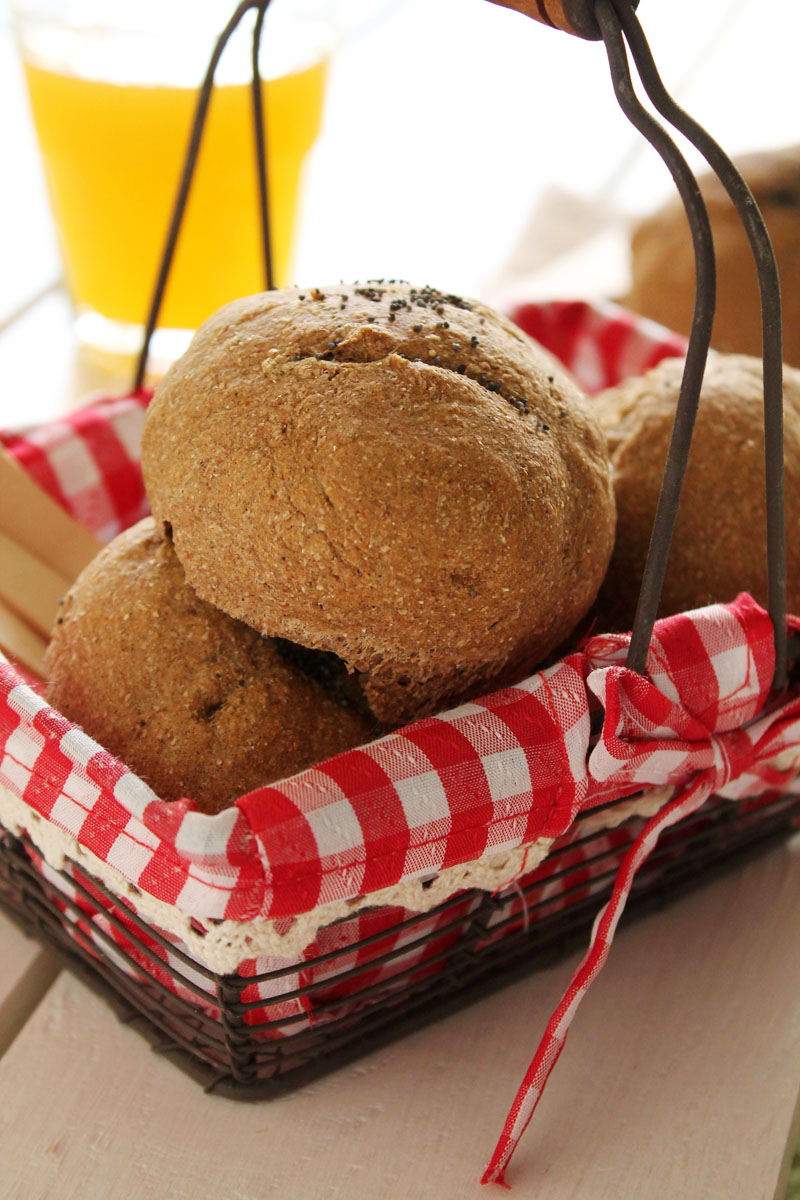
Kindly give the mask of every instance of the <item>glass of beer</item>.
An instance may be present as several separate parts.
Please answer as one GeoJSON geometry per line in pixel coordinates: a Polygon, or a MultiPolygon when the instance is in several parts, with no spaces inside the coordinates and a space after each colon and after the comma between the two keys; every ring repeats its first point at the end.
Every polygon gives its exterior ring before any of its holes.
{"type": "MultiPolygon", "coordinates": [[[[14,0],[12,9],[63,262],[65,281],[75,307],[77,332],[82,341],[113,353],[134,354],[139,348],[189,136],[199,87],[217,39],[233,12],[236,0],[14,0]]],[[[250,86],[253,12],[245,16],[220,60],[197,165],[159,320],[154,356],[170,358],[183,349],[191,331],[224,302],[264,288],[250,86]]],[[[271,240],[276,285],[290,281],[291,252],[303,162],[320,129],[327,68],[333,37],[331,5],[323,0],[272,0],[264,22],[260,59],[268,151],[271,240]]]]}

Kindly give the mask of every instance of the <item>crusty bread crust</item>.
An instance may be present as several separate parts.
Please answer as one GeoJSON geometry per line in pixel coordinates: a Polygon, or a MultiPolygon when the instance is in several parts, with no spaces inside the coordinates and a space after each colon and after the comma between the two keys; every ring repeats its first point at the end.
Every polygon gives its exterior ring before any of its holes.
{"type": "Polygon", "coordinates": [[[47,700],[143,777],[163,800],[192,796],[201,810],[212,814],[232,803],[236,797],[369,739],[373,725],[351,708],[342,706],[326,689],[286,662],[273,642],[200,600],[185,582],[183,571],[171,546],[148,518],[115,539],[83,572],[63,602],[47,655],[47,700]]]}
{"type": "MultiPolygon", "coordinates": [[[[712,603],[732,601],[740,591],[747,591],[764,605],[767,598],[762,372],[760,360],[744,356],[711,355],[708,362],[659,613],[663,616],[712,603]]],[[[599,600],[600,622],[614,629],[630,629],[652,529],[683,369],[683,359],[668,359],[642,377],[630,379],[596,398],[596,412],[607,435],[613,466],[618,515],[617,539],[611,566],[599,600]]],[[[788,604],[790,612],[800,612],[800,371],[784,367],[785,470],[788,604]]]]}
{"type": "MultiPolygon", "coordinates": [[[[632,286],[622,304],[682,334],[689,334],[695,295],[694,256],[687,218],[680,201],[675,198],[637,227],[632,238],[632,286]]],[[[711,344],[718,350],[758,356],[761,352],[761,321],[760,296],[749,241],[731,201],[715,176],[707,174],[698,178],[711,221],[717,260],[717,308],[711,344]]],[[[777,259],[783,294],[784,359],[800,368],[800,228],[800,146],[775,151],[742,156],[736,160],[764,216],[777,259]]]]}
{"type": "Polygon", "coordinates": [[[556,363],[515,326],[477,302],[396,283],[272,292],[237,301],[214,314],[160,384],[147,416],[142,450],[146,485],[156,519],[169,526],[188,580],[204,599],[267,634],[336,653],[361,676],[376,717],[394,725],[531,668],[563,640],[589,608],[603,577],[613,541],[614,507],[604,440],[579,390],[556,363]]]}

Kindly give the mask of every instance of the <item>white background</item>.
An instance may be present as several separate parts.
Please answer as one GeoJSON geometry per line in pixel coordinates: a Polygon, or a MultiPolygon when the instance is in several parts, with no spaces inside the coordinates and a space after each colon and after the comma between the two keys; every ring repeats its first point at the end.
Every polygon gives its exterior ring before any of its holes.
{"type": "MultiPolygon", "coordinates": [[[[351,26],[333,61],[322,136],[309,160],[295,273],[298,282],[311,283],[379,276],[396,276],[470,294],[491,294],[500,269],[525,258],[519,242],[541,197],[555,184],[580,198],[589,213],[610,207],[629,212],[644,212],[670,191],[671,183],[661,163],[629,126],[613,101],[603,46],[573,38],[483,0],[339,0],[351,26]]],[[[796,62],[800,36],[799,0],[641,0],[639,11],[664,79],[685,105],[733,152],[800,141],[800,90],[796,62]]],[[[58,277],[58,263],[22,82],[4,8],[0,0],[0,154],[5,178],[0,193],[0,321],[58,277]]],[[[570,276],[570,288],[583,292],[581,265],[570,276]]],[[[583,259],[587,288],[592,264],[583,259]]]]}

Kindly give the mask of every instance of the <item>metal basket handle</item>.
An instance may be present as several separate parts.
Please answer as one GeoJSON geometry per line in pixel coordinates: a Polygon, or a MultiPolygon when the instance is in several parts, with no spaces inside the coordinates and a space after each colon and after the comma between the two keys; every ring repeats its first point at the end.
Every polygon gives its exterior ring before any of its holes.
{"type": "MultiPolygon", "coordinates": [[[[616,98],[626,116],[659,153],[672,175],[689,219],[696,263],[696,298],[686,359],[669,449],[626,662],[631,670],[643,672],[662,591],[689,453],[711,336],[716,302],[716,274],[713,241],[707,211],[694,174],[669,133],[640,103],[633,89],[626,50],[629,46],[642,84],[655,109],[699,150],[730,195],[748,235],[758,274],[762,308],[768,580],[768,610],[773,624],[775,647],[774,688],[783,688],[787,675],[786,576],[784,493],[782,341],[780,286],[775,257],[764,221],[749,188],[728,156],[710,135],[674,102],[662,83],[635,11],[639,0],[493,0],[544,23],[583,38],[604,41],[616,98]]],[[[269,222],[266,139],[258,58],[264,19],[270,0],[242,0],[217,41],[199,94],[193,124],[134,379],[135,391],[143,384],[150,343],[156,324],[195,168],[217,66],[230,37],[247,11],[257,10],[252,43],[252,106],[266,290],[273,288],[269,222]]]]}
{"type": "Polygon", "coordinates": [[[768,580],[768,610],[773,624],[775,647],[774,688],[783,688],[787,677],[786,576],[783,427],[782,323],[779,275],[769,235],[752,193],[729,157],[705,129],[676,104],[662,83],[635,10],[639,0],[493,0],[499,4],[580,37],[605,41],[616,98],[628,119],[656,149],[671,172],[686,211],[692,235],[696,268],[696,297],[685,366],[657,510],[639,595],[627,660],[628,668],[643,672],[661,595],[688,458],[710,340],[716,301],[716,277],[714,251],[706,208],[691,170],[669,134],[641,105],[633,90],[625,46],[630,48],[643,88],[659,114],[699,150],[730,196],[747,234],[755,262],[761,295],[762,325],[768,580]]]}
{"type": "Polygon", "coordinates": [[[194,174],[214,84],[216,69],[229,40],[248,11],[256,10],[257,14],[253,32],[251,61],[252,65],[251,94],[254,136],[258,183],[259,215],[264,269],[265,289],[270,291],[274,285],[270,232],[268,185],[268,167],[263,93],[259,65],[259,54],[264,21],[270,0],[242,0],[217,40],[199,92],[179,183],[145,325],[143,344],[137,360],[132,389],[137,392],[143,385],[151,341],[156,327],[194,174]]]}
{"type": "Polygon", "coordinates": [[[642,85],[658,112],[700,151],[727,191],[736,208],[749,239],[757,271],[761,296],[762,322],[768,587],[768,609],[773,625],[775,648],[774,688],[783,688],[787,674],[786,569],[784,494],[782,332],[780,286],[774,253],[764,220],[744,179],[716,141],[672,99],[663,85],[631,0],[594,0],[594,14],[606,46],[612,78],[619,103],[630,120],[656,148],[672,172],[687,211],[695,247],[697,292],[686,362],[662,487],[640,592],[627,662],[637,672],[643,669],[660,598],[686,468],[715,307],[713,243],[706,245],[707,214],[701,200],[702,214],[687,192],[689,169],[669,135],[643,108],[633,93],[623,38],[629,45],[642,85]]]}
{"type": "MultiPolygon", "coordinates": [[[[545,24],[588,40],[600,40],[602,36],[594,11],[592,0],[537,0],[494,0],[494,2],[533,18],[545,24]]],[[[633,7],[638,6],[638,0],[633,0],[633,7]]]]}

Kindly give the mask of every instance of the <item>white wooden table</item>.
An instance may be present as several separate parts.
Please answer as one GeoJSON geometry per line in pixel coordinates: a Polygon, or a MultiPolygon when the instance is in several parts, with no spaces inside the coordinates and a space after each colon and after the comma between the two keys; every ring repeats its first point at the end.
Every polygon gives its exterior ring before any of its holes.
{"type": "MultiPolygon", "coordinates": [[[[482,1194],[477,1179],[554,1002],[576,960],[536,975],[282,1100],[248,1105],[207,1096],[109,1010],[50,953],[23,937],[0,912],[0,1193],[15,1200],[461,1200],[482,1194]]],[[[544,1100],[508,1176],[516,1196],[538,1200],[782,1200],[800,1093],[800,849],[786,845],[678,902],[671,909],[621,929],[605,973],[598,980],[577,1018],[544,1100]]],[[[0,248],[0,422],[45,419],[94,386],[118,386],[121,380],[77,357],[8,39],[0,31],[0,103],[19,118],[4,124],[2,154],[16,164],[16,187],[3,190],[0,248]]],[[[504,202],[492,178],[472,180],[479,212],[502,209],[507,220],[480,221],[474,256],[461,253],[476,218],[457,212],[448,261],[436,219],[413,234],[395,222],[395,237],[376,241],[381,220],[362,214],[309,208],[298,273],[314,261],[325,275],[418,274],[463,291],[478,291],[543,181],[516,160],[504,202]],[[334,248],[326,236],[332,220],[345,231],[334,248]]],[[[521,104],[528,86],[500,63],[494,77],[508,111],[521,104]]],[[[329,137],[311,170],[323,180],[348,151],[329,137]]],[[[402,25],[402,10],[421,20],[420,0],[401,9],[389,40],[395,46],[412,46],[414,25],[402,25]]],[[[455,0],[442,0],[442,18],[425,5],[428,57],[437,23],[452,21],[455,0]]],[[[741,15],[755,8],[744,0],[725,0],[740,36],[753,36],[741,15]]],[[[470,77],[465,34],[453,26],[454,57],[464,78],[470,77]]],[[[417,91],[405,97],[405,121],[432,119],[417,91]]],[[[563,70],[560,42],[546,33],[549,57],[541,69],[563,70]]],[[[520,135],[503,128],[499,153],[507,154],[520,135]]],[[[479,121],[481,110],[462,96],[469,120],[479,121]]],[[[777,118],[771,141],[788,140],[777,118]]],[[[441,170],[441,156],[430,156],[430,170],[441,170]]]]}
{"type": "MultiPolygon", "coordinates": [[[[27,1200],[164,1200],[265,1200],[460,1200],[483,1193],[477,1181],[532,1049],[576,959],[535,975],[281,1100],[248,1104],[209,1096],[117,1019],[101,1000],[0,916],[0,1157],[4,1195],[27,1200]]],[[[583,1005],[536,1117],[508,1174],[515,1196],[540,1200],[664,1200],[780,1200],[794,1137],[800,1069],[800,851],[785,847],[620,932],[605,972],[583,1005]]]]}

